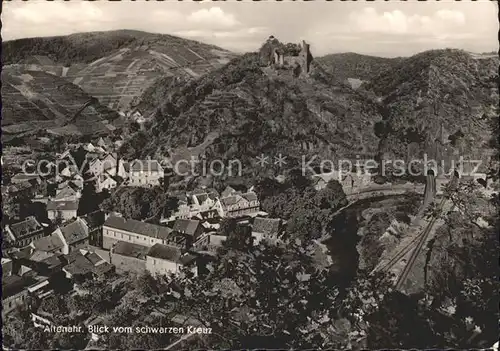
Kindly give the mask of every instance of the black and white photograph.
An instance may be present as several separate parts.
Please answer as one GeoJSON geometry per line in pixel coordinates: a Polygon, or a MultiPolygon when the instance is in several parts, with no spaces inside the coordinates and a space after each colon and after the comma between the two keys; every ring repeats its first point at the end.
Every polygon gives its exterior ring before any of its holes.
{"type": "Polygon", "coordinates": [[[242,0],[204,1],[6,0],[1,2],[2,350],[299,350],[476,349],[499,350],[499,199],[500,181],[499,142],[499,4],[491,0],[437,1],[346,1],[242,0]]]}

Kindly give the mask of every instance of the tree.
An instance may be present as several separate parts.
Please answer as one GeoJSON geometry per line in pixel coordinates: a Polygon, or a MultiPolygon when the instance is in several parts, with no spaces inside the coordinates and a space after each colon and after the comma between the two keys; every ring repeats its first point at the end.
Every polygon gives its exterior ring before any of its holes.
{"type": "Polygon", "coordinates": [[[230,248],[237,250],[243,251],[247,251],[253,246],[253,242],[252,231],[250,227],[245,225],[236,225],[236,226],[229,229],[228,233],[227,238],[224,242],[224,246],[230,248]]]}
{"type": "Polygon", "coordinates": [[[94,183],[90,182],[85,183],[85,184],[79,201],[77,215],[80,216],[99,210],[99,196],[97,195],[94,183]]]}
{"type": "Polygon", "coordinates": [[[368,336],[368,342],[369,348],[379,349],[382,348],[431,348],[441,346],[430,324],[430,321],[426,318],[424,310],[415,298],[409,297],[398,292],[388,293],[383,300],[380,307],[367,318],[370,325],[368,336]]]}
{"type": "Polygon", "coordinates": [[[180,293],[177,308],[199,320],[203,326],[210,326],[213,333],[207,342],[209,348],[240,348],[251,344],[257,347],[302,348],[317,348],[328,345],[328,336],[320,326],[327,327],[337,315],[340,295],[335,280],[330,275],[328,269],[318,269],[314,264],[312,258],[314,247],[299,240],[293,240],[281,245],[262,243],[245,252],[230,248],[204,279],[194,278],[177,278],[175,282],[176,290],[180,293]],[[211,304],[199,304],[208,298],[211,304]]]}

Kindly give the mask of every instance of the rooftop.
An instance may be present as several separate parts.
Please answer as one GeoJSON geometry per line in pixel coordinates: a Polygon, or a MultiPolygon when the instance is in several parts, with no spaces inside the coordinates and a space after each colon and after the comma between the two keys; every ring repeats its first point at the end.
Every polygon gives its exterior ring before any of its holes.
{"type": "Polygon", "coordinates": [[[84,255],[81,251],[77,250],[72,252],[66,256],[69,264],[64,268],[65,271],[73,275],[86,275],[90,273],[93,273],[97,275],[102,275],[113,270],[114,266],[101,258],[96,253],[91,253],[84,255]]]}
{"type": "Polygon", "coordinates": [[[76,220],[64,226],[59,228],[68,245],[75,244],[73,243],[79,242],[86,239],[89,236],[87,224],[80,218],[77,218],[76,220]]]}
{"type": "Polygon", "coordinates": [[[150,172],[159,171],[163,170],[163,169],[159,163],[155,160],[134,160],[130,165],[130,170],[133,171],[143,171],[150,172]]]}
{"type": "Polygon", "coordinates": [[[79,201],[77,200],[75,201],[49,201],[47,204],[47,210],[50,211],[58,211],[56,210],[63,211],[65,210],[70,211],[75,211],[78,209],[79,201]]]}
{"type": "Polygon", "coordinates": [[[11,182],[18,182],[27,181],[35,179],[39,179],[40,177],[39,175],[35,174],[18,173],[11,178],[11,182]]]}
{"type": "Polygon", "coordinates": [[[113,253],[125,256],[132,257],[144,260],[149,250],[149,247],[141,245],[129,243],[128,242],[118,241],[114,247],[113,249],[113,253]]]}
{"type": "Polygon", "coordinates": [[[191,263],[195,258],[195,256],[188,254],[183,255],[179,249],[175,248],[165,245],[160,244],[156,244],[151,247],[147,255],[147,256],[160,259],[178,263],[184,265],[191,263]]]}
{"type": "Polygon", "coordinates": [[[233,205],[237,203],[243,199],[240,195],[233,195],[227,197],[221,198],[221,203],[225,206],[229,206],[233,205]]]}
{"type": "Polygon", "coordinates": [[[20,293],[22,291],[36,282],[33,278],[29,276],[21,277],[17,275],[11,275],[3,278],[2,285],[2,300],[20,293]]]}
{"type": "Polygon", "coordinates": [[[257,195],[253,192],[248,192],[240,195],[248,201],[258,201],[258,199],[257,195]]]}
{"type": "Polygon", "coordinates": [[[51,235],[37,239],[32,244],[36,250],[42,251],[49,252],[55,251],[60,249],[63,248],[64,244],[61,240],[59,236],[55,234],[51,234],[51,235]]]}
{"type": "Polygon", "coordinates": [[[94,270],[94,265],[88,260],[82,254],[78,252],[80,254],[74,256],[72,262],[63,268],[63,270],[71,274],[72,275],[86,275],[93,272],[94,270]]]}
{"type": "Polygon", "coordinates": [[[192,236],[196,233],[196,231],[200,225],[200,221],[196,220],[186,219],[177,219],[174,224],[173,231],[178,232],[192,236]]]}
{"type": "Polygon", "coordinates": [[[84,216],[81,217],[82,221],[83,219],[87,225],[90,229],[93,229],[99,227],[103,225],[105,221],[105,216],[104,212],[100,211],[94,211],[96,212],[89,213],[84,216]]]}
{"type": "Polygon", "coordinates": [[[12,233],[16,240],[30,235],[35,232],[42,230],[44,229],[37,220],[33,216],[29,216],[24,221],[13,224],[9,227],[12,233]]]}
{"type": "Polygon", "coordinates": [[[156,225],[143,222],[135,220],[122,218],[122,217],[111,216],[104,222],[104,226],[121,230],[127,231],[133,233],[139,234],[150,237],[162,239],[166,239],[172,231],[170,228],[163,226],[156,225]]]}

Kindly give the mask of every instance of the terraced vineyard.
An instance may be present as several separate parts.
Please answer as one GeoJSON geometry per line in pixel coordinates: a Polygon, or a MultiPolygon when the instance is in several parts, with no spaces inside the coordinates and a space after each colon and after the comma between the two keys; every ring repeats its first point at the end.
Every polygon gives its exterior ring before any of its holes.
{"type": "Polygon", "coordinates": [[[2,72],[2,128],[7,138],[11,135],[36,131],[40,129],[45,129],[56,134],[68,134],[82,135],[100,132],[109,132],[110,128],[108,124],[118,120],[119,114],[101,105],[97,101],[93,101],[72,121],[76,114],[87,101],[92,100],[90,96],[77,86],[51,74],[39,71],[29,71],[23,70],[18,67],[6,66],[2,72]]]}
{"type": "MultiPolygon", "coordinates": [[[[95,97],[104,105],[112,109],[125,112],[138,105],[143,92],[154,83],[157,78],[166,76],[195,78],[227,63],[235,54],[213,46],[172,36],[132,31],[117,31],[111,32],[74,34],[66,37],[43,38],[36,55],[37,49],[29,50],[25,47],[26,43],[19,41],[16,48],[16,41],[5,46],[5,50],[16,50],[16,65],[19,69],[43,71],[63,78],[80,87],[88,94],[95,97]],[[75,42],[84,41],[84,45],[78,45],[73,57],[57,57],[68,54],[49,45],[50,40],[68,46],[68,52],[74,52],[70,49],[76,46],[75,42]],[[104,41],[103,48],[96,49],[98,41],[104,41]]],[[[8,64],[9,60],[11,55],[6,54],[8,64]]]]}

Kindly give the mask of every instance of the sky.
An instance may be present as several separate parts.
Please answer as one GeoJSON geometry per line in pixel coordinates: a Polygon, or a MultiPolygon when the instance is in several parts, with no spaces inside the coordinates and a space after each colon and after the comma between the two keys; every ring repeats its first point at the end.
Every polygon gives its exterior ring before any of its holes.
{"type": "Polygon", "coordinates": [[[311,44],[311,53],[316,56],[341,52],[354,52],[388,57],[407,56],[430,49],[447,48],[457,48],[475,52],[485,52],[498,51],[498,9],[495,1],[481,0],[476,2],[447,0],[419,2],[415,0],[401,1],[348,2],[318,0],[309,2],[284,0],[280,2],[270,0],[258,2],[229,0],[196,2],[190,1],[124,1],[120,2],[98,1],[55,1],[51,2],[36,0],[25,1],[13,0],[3,3],[2,20],[2,39],[7,40],[30,37],[64,35],[80,32],[132,29],[175,35],[216,45],[237,52],[256,51],[269,36],[273,35],[283,42],[299,42],[304,39],[311,44]]]}

